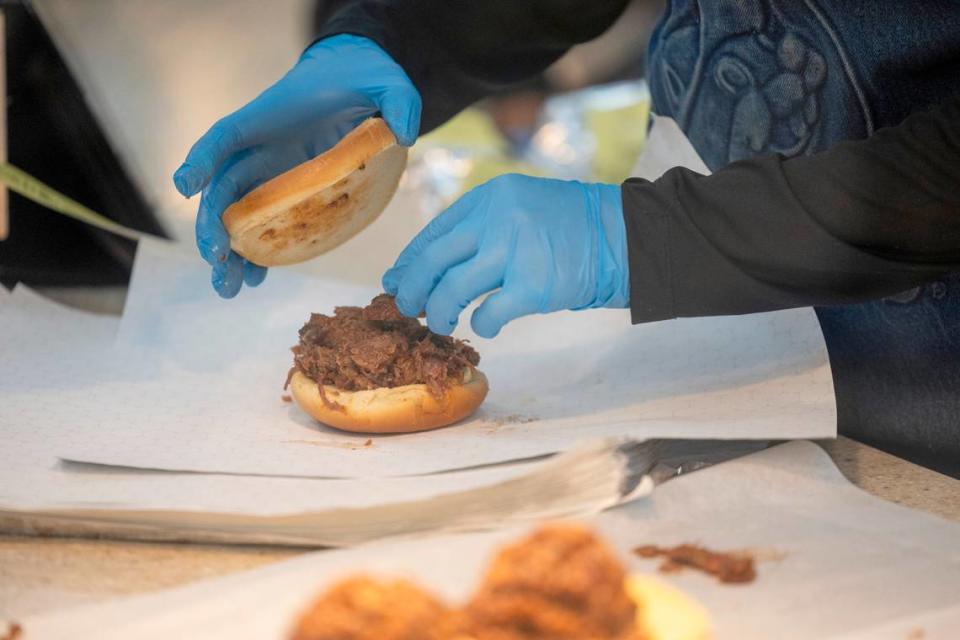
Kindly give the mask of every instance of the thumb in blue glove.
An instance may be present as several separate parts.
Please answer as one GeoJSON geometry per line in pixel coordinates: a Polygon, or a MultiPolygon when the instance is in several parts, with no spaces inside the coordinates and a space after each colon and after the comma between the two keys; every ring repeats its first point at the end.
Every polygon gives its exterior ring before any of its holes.
{"type": "Polygon", "coordinates": [[[235,296],[245,281],[250,287],[259,284],[267,274],[265,269],[244,260],[230,249],[229,237],[221,221],[222,212],[231,204],[262,183],[327,150],[365,119],[379,112],[402,145],[411,146],[418,135],[421,109],[421,97],[402,68],[375,43],[365,38],[349,35],[338,35],[323,40],[310,47],[287,74],[246,106],[220,120],[193,145],[184,162],[174,175],[175,186],[182,195],[189,197],[203,190],[196,223],[197,244],[201,255],[213,268],[212,283],[220,295],[227,298],[235,296]]]}
{"type": "Polygon", "coordinates": [[[396,296],[398,308],[406,315],[415,316],[425,310],[430,330],[448,336],[458,323],[459,314],[475,299],[494,290],[472,314],[472,328],[479,337],[495,337],[505,324],[521,316],[563,310],[605,307],[622,308],[629,306],[629,275],[620,186],[545,179],[505,174],[470,191],[430,223],[407,246],[383,279],[384,290],[396,296]]]}

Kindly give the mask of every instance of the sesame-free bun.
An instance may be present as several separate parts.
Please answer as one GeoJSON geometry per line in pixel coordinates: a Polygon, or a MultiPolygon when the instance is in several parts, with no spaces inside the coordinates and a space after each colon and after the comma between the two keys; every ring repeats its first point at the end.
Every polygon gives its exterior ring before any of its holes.
{"type": "Polygon", "coordinates": [[[447,388],[441,398],[435,397],[424,383],[389,388],[385,387],[370,390],[346,391],[327,385],[323,387],[328,403],[321,396],[317,383],[299,371],[295,372],[289,382],[292,395],[301,409],[322,423],[346,431],[368,433],[405,433],[429,430],[450,425],[472,414],[484,400],[488,391],[488,382],[483,373],[475,369],[465,369],[463,382],[447,388]]]}
{"type": "Polygon", "coordinates": [[[255,264],[269,267],[303,262],[333,249],[361,231],[379,216],[392,198],[406,165],[407,149],[399,144],[382,118],[371,118],[363,122],[327,152],[299,165],[261,185],[227,208],[221,220],[230,236],[232,249],[255,264]]]}

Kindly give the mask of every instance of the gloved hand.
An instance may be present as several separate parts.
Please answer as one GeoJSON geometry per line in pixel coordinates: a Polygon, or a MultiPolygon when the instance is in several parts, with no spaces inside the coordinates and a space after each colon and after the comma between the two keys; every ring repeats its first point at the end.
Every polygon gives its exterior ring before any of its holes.
{"type": "Polygon", "coordinates": [[[402,68],[375,43],[365,38],[349,35],[338,35],[320,41],[306,51],[290,72],[246,106],[220,120],[193,145],[184,163],[174,174],[174,182],[179,192],[188,198],[203,189],[196,224],[197,244],[202,257],[213,266],[212,284],[225,299],[235,296],[244,282],[253,287],[263,281],[267,269],[247,262],[230,250],[229,238],[219,218],[229,205],[262,183],[330,148],[363,120],[379,111],[401,145],[412,146],[418,134],[421,110],[421,97],[402,68]]]}
{"type": "Polygon", "coordinates": [[[457,325],[459,314],[472,300],[499,287],[472,314],[472,329],[481,337],[494,338],[505,324],[524,315],[570,309],[606,307],[623,308],[629,305],[629,275],[620,186],[545,179],[518,175],[504,175],[471,190],[431,222],[407,245],[392,268],[383,275],[384,290],[396,296],[398,308],[406,316],[415,316],[425,309],[428,327],[434,332],[448,336],[457,325]]]}

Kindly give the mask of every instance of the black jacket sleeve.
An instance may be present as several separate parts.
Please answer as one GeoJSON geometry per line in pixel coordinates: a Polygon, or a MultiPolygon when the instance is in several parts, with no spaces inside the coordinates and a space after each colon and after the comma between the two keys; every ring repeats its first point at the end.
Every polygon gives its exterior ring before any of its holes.
{"type": "Polygon", "coordinates": [[[825,153],[788,159],[779,156],[761,157],[731,164],[707,178],[685,169],[673,169],[654,182],[637,179],[626,180],[622,189],[630,265],[632,315],[635,323],[678,317],[736,314],[803,306],[851,303],[897,293],[960,268],[960,100],[958,96],[932,112],[915,114],[896,127],[881,130],[867,140],[841,143],[825,153]]]}
{"type": "Polygon", "coordinates": [[[420,134],[427,133],[478,99],[530,78],[542,71],[574,45],[591,40],[607,29],[624,10],[627,0],[432,0],[356,0],[343,4],[319,29],[317,39],[345,33],[367,37],[376,42],[403,67],[421,94],[423,105],[420,134]]]}

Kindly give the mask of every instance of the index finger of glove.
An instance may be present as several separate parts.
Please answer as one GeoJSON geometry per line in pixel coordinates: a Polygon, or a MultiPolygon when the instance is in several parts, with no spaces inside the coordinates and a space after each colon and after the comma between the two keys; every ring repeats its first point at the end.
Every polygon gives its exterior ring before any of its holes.
{"type": "Polygon", "coordinates": [[[370,99],[353,93],[334,90],[319,93],[306,91],[301,87],[303,80],[294,70],[242,108],[218,121],[193,145],[183,163],[173,176],[178,192],[189,198],[206,186],[219,168],[233,153],[254,145],[284,137],[303,125],[363,102],[372,110],[373,105],[370,99]]]}
{"type": "Polygon", "coordinates": [[[416,260],[423,252],[429,246],[436,240],[450,232],[485,204],[485,196],[482,188],[477,188],[470,191],[437,216],[420,231],[408,244],[399,255],[393,267],[384,274],[382,281],[385,291],[393,295],[397,295],[397,290],[410,264],[416,260]]]}
{"type": "Polygon", "coordinates": [[[396,303],[402,314],[412,317],[417,316],[424,308],[430,295],[434,288],[448,270],[476,254],[477,240],[475,234],[466,231],[454,230],[431,243],[409,266],[405,271],[396,293],[396,303]]]}

